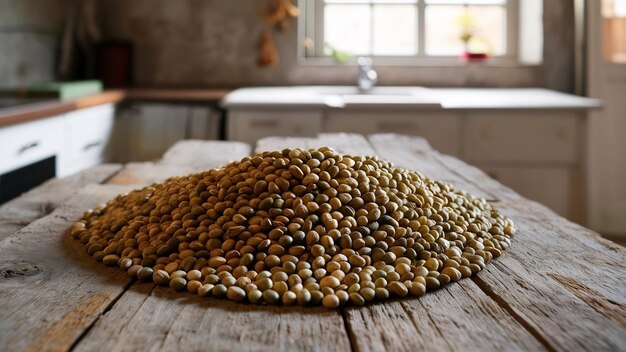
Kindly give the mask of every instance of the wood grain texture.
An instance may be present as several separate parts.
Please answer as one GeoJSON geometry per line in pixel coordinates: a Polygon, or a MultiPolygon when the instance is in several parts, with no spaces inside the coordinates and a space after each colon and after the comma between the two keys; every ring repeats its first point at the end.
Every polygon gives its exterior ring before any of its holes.
{"type": "MultiPolygon", "coordinates": [[[[274,307],[256,306],[212,299],[205,299],[146,283],[133,283],[122,271],[102,266],[85,254],[81,244],[61,234],[87,208],[158,177],[196,167],[169,161],[191,149],[200,154],[187,160],[198,161],[207,153],[198,142],[182,144],[160,162],[127,166],[125,186],[90,186],[47,215],[0,242],[0,350],[190,350],[320,350],[393,351],[416,350],[448,351],[452,350],[489,351],[515,350],[598,351],[626,350],[626,249],[599,237],[596,233],[565,220],[539,204],[522,198],[472,166],[433,151],[422,139],[392,135],[370,135],[371,144],[359,135],[329,134],[315,138],[263,139],[256,150],[329,145],[346,154],[374,154],[410,169],[417,169],[470,191],[489,196],[495,205],[514,220],[518,228],[511,250],[490,264],[477,277],[460,281],[417,299],[406,299],[340,309],[274,307]]],[[[212,167],[210,158],[202,166],[212,167]]],[[[228,158],[219,152],[221,160],[228,158]]]]}
{"type": "Polygon", "coordinates": [[[64,178],[56,178],[48,181],[43,184],[0,206],[0,241],[34,221],[50,213],[78,190],[87,185],[100,183],[106,180],[122,168],[120,164],[103,164],[64,178]]]}
{"type": "Polygon", "coordinates": [[[626,310],[626,249],[602,239],[594,233],[555,215],[544,206],[525,200],[497,204],[500,209],[514,220],[518,230],[509,253],[493,263],[495,269],[479,273],[476,282],[495,299],[501,301],[532,328],[540,333],[547,342],[557,350],[613,351],[626,349],[626,326],[623,318],[616,318],[626,310]]]}
{"type": "Polygon", "coordinates": [[[268,137],[259,140],[255,148],[256,153],[271,150],[281,150],[285,148],[292,148],[315,149],[326,146],[331,147],[341,154],[362,155],[375,155],[375,151],[365,137],[357,134],[340,133],[330,134],[320,134],[318,138],[294,137],[268,137]]]}
{"type": "Polygon", "coordinates": [[[118,270],[104,267],[85,254],[85,250],[79,242],[64,235],[65,230],[88,209],[113,197],[118,193],[127,191],[129,187],[92,185],[78,192],[50,214],[36,221],[0,242],[0,298],[0,351],[24,350],[43,351],[66,350],[124,289],[131,279],[118,270]]]}
{"type": "Polygon", "coordinates": [[[463,280],[421,297],[374,304],[369,306],[344,308],[346,321],[351,333],[355,351],[505,351],[542,351],[546,348],[538,341],[495,302],[470,280],[463,280]]]}
{"type": "Polygon", "coordinates": [[[185,175],[202,170],[202,168],[195,168],[191,166],[179,165],[174,165],[160,164],[152,162],[133,162],[127,164],[124,168],[110,179],[108,183],[112,184],[129,185],[135,185],[137,188],[147,186],[154,183],[162,182],[171,177],[185,175]]]}
{"type": "Polygon", "coordinates": [[[239,142],[210,141],[204,140],[184,140],[176,143],[166,151],[159,163],[169,165],[183,165],[192,167],[196,169],[207,169],[220,167],[232,161],[238,160],[250,154],[251,146],[245,143],[239,142]]]}
{"type": "Polygon", "coordinates": [[[170,289],[149,284],[135,284],[95,325],[76,347],[75,351],[92,351],[96,349],[120,351],[153,350],[212,351],[284,351],[299,350],[322,351],[350,351],[350,343],[344,329],[342,317],[336,311],[318,308],[263,306],[240,304],[223,300],[205,299],[186,293],[174,292],[170,289]]]}
{"type": "Polygon", "coordinates": [[[251,148],[247,143],[235,142],[190,140],[185,140],[176,143],[166,151],[161,160],[157,162],[138,162],[126,164],[124,168],[108,181],[112,184],[134,184],[138,186],[146,186],[155,183],[164,181],[169,178],[220,167],[231,161],[239,160],[250,153],[251,148]]]}

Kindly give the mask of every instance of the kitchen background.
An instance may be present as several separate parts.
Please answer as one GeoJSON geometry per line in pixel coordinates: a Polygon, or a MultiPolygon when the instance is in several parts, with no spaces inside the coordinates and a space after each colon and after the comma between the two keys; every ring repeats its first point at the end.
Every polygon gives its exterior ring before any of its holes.
{"type": "MultiPolygon", "coordinates": [[[[134,45],[134,82],[139,86],[198,87],[236,87],[250,85],[283,85],[334,84],[353,85],[355,80],[355,70],[341,65],[301,64],[298,57],[298,27],[294,20],[286,31],[274,36],[280,55],[280,64],[270,68],[259,68],[256,63],[258,38],[265,25],[260,17],[266,5],[265,1],[238,0],[185,0],[177,1],[157,0],[111,1],[29,0],[16,1],[0,0],[0,45],[3,55],[0,65],[3,86],[12,86],[54,79],[60,41],[66,18],[79,6],[84,7],[83,19],[92,18],[94,23],[87,25],[95,38],[101,38],[132,41],[134,45]]],[[[543,37],[537,38],[543,50],[542,62],[534,65],[472,66],[456,66],[437,69],[431,66],[395,66],[377,67],[381,85],[466,86],[505,87],[542,87],[573,93],[575,89],[575,8],[573,0],[549,0],[542,3],[543,37]]]]}
{"type": "MultiPolygon", "coordinates": [[[[96,72],[96,42],[132,43],[132,83],[134,87],[164,89],[231,89],[243,87],[307,85],[355,85],[358,68],[353,64],[335,64],[302,58],[302,36],[296,19],[291,19],[285,31],[273,33],[280,61],[269,68],[257,65],[259,37],[267,26],[261,18],[268,2],[251,0],[183,0],[177,1],[155,0],[19,0],[0,0],[0,88],[9,89],[43,82],[89,78],[96,72]]],[[[580,145],[585,156],[575,155],[575,167],[584,169],[583,178],[567,176],[567,189],[583,188],[582,196],[570,196],[565,200],[557,190],[551,197],[561,204],[563,216],[578,203],[586,203],[587,214],[570,216],[611,238],[625,238],[626,227],[626,159],[622,154],[626,144],[621,141],[626,128],[626,77],[624,65],[607,60],[602,38],[612,29],[623,39],[625,29],[618,24],[611,29],[600,13],[621,0],[606,0],[588,1],[584,14],[580,9],[585,2],[580,0],[517,0],[537,11],[536,20],[520,21],[518,30],[531,33],[520,41],[520,46],[528,45],[532,58],[528,62],[494,61],[487,64],[408,64],[401,62],[374,65],[380,86],[469,87],[540,87],[564,93],[590,96],[602,100],[603,109],[592,109],[576,118],[585,133],[576,135],[572,145],[580,145]]],[[[112,161],[144,160],[157,157],[167,145],[180,138],[224,138],[224,131],[215,131],[202,135],[190,135],[194,121],[217,116],[222,110],[214,103],[183,105],[152,98],[149,104],[138,102],[118,104],[112,144],[117,148],[112,161]],[[183,132],[176,133],[176,121],[167,120],[168,115],[192,116],[183,132]],[[137,152],[142,141],[154,139],[154,135],[161,135],[163,144],[137,152]]],[[[535,187],[541,180],[541,173],[534,173],[533,180],[521,185],[517,180],[510,185],[535,189],[526,196],[537,198],[559,187],[560,177],[552,179],[544,189],[535,187]]],[[[548,166],[570,167],[565,161],[553,160],[548,166]]],[[[515,178],[515,169],[508,168],[502,178],[515,178]]],[[[529,140],[542,133],[529,127],[529,140]]],[[[527,115],[542,118],[532,112],[523,112],[527,115]]],[[[431,141],[439,150],[439,143],[431,141]]]]}

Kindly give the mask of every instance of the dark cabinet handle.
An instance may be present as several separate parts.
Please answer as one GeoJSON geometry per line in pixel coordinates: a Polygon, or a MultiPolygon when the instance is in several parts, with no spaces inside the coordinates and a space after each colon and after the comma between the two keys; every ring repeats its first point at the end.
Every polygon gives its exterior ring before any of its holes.
{"type": "Polygon", "coordinates": [[[87,151],[91,149],[99,146],[102,145],[102,141],[97,141],[86,144],[83,148],[83,151],[87,151]]]}
{"type": "Polygon", "coordinates": [[[34,141],[24,145],[18,149],[18,154],[20,155],[30,150],[39,146],[40,145],[39,141],[34,141]]]}

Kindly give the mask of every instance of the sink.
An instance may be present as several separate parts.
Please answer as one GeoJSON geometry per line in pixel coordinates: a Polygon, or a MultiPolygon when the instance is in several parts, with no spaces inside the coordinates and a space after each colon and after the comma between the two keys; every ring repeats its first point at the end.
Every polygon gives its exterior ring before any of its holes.
{"type": "Polygon", "coordinates": [[[332,107],[367,106],[380,105],[414,105],[440,107],[439,101],[429,88],[417,87],[378,86],[367,92],[361,92],[357,87],[349,86],[324,86],[320,87],[315,87],[314,92],[324,97],[326,104],[332,107]]]}
{"type": "Polygon", "coordinates": [[[240,89],[228,95],[222,102],[222,106],[247,105],[245,106],[259,105],[266,106],[270,105],[277,106],[315,106],[324,105],[331,108],[364,107],[370,108],[379,107],[389,108],[394,107],[429,108],[441,108],[440,101],[436,94],[430,89],[422,87],[396,86],[378,86],[367,92],[362,92],[355,86],[295,86],[291,87],[269,87],[247,88],[240,89]]]}
{"type": "Polygon", "coordinates": [[[405,87],[383,86],[374,87],[372,90],[365,92],[360,91],[357,87],[349,86],[322,86],[314,89],[317,94],[324,95],[356,96],[414,96],[419,94],[420,90],[425,89],[420,87],[405,87]]]}

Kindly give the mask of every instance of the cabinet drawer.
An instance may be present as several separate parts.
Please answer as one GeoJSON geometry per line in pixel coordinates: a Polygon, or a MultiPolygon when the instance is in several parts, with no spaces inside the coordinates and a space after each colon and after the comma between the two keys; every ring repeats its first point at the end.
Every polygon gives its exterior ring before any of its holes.
{"type": "Polygon", "coordinates": [[[54,117],[7,127],[0,129],[0,174],[58,154],[62,148],[63,116],[54,117]]]}
{"type": "Polygon", "coordinates": [[[567,113],[525,112],[527,113],[473,113],[468,115],[466,125],[466,136],[465,141],[466,157],[471,162],[492,161],[501,162],[555,162],[561,164],[576,164],[578,157],[578,118],[567,113]]]}
{"type": "Polygon", "coordinates": [[[61,158],[60,176],[64,176],[92,166],[102,162],[111,138],[114,120],[114,109],[112,105],[105,105],[96,107],[78,110],[67,114],[65,122],[65,140],[64,151],[61,158]]]}
{"type": "Polygon", "coordinates": [[[261,112],[230,112],[228,116],[228,124],[227,135],[229,140],[237,140],[249,143],[254,144],[258,139],[271,136],[313,137],[316,137],[321,131],[321,112],[313,111],[265,111],[261,112]]]}
{"type": "Polygon", "coordinates": [[[514,190],[523,196],[543,204],[550,208],[560,215],[572,219],[576,214],[580,213],[580,209],[573,209],[577,206],[583,206],[572,200],[580,199],[580,195],[574,194],[577,189],[580,190],[580,187],[575,187],[575,177],[576,169],[568,167],[513,167],[491,166],[477,164],[476,166],[485,171],[488,175],[514,190]]]}
{"type": "Polygon", "coordinates": [[[325,123],[325,132],[345,132],[358,133],[366,135],[377,133],[395,133],[423,137],[437,150],[443,153],[459,156],[460,132],[459,116],[450,113],[430,112],[401,113],[393,112],[354,112],[334,112],[328,113],[325,123]]]}
{"type": "Polygon", "coordinates": [[[178,141],[186,138],[187,122],[189,114],[188,107],[183,105],[148,103],[135,104],[135,116],[132,118],[129,148],[132,152],[132,156],[131,160],[138,161],[155,160],[160,158],[166,150],[178,141]]]}

